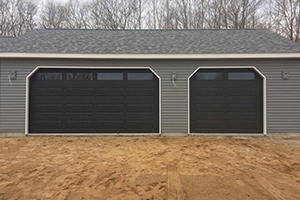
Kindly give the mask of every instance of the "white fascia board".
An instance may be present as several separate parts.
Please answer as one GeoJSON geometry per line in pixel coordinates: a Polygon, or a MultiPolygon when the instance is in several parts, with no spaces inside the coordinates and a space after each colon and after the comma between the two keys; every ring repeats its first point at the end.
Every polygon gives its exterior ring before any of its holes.
{"type": "Polygon", "coordinates": [[[300,58],[300,53],[269,53],[247,54],[88,54],[66,53],[0,53],[0,58],[55,58],[78,59],[243,59],[250,58],[254,59],[263,58],[300,58]]]}

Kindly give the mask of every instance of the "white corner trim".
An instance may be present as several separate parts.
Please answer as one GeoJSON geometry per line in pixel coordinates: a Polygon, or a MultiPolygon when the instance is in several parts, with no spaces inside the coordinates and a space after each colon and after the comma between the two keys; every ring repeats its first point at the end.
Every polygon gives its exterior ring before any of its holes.
{"type": "MultiPolygon", "coordinates": [[[[161,94],[162,94],[161,83],[162,85],[161,78],[151,67],[139,67],[123,66],[117,67],[119,66],[113,67],[100,67],[80,66],[38,66],[26,76],[26,86],[25,107],[25,135],[40,135],[39,133],[35,134],[29,132],[29,91],[30,79],[38,70],[43,68],[60,69],[148,69],[158,78],[159,82],[159,133],[140,133],[140,135],[161,135],[162,133],[162,111],[162,107],[161,103],[162,99],[161,94]]],[[[136,134],[124,133],[119,133],[115,134],[109,134],[112,135],[134,135],[136,134]]],[[[66,135],[68,134],[52,133],[45,133],[45,135],[66,135]]],[[[91,133],[89,134],[100,135],[107,135],[104,133],[91,133]]],[[[73,133],[75,134],[70,133],[69,135],[83,135],[85,134],[81,134],[73,133]]]]}
{"type": "MultiPolygon", "coordinates": [[[[187,80],[188,82],[188,106],[188,135],[213,135],[213,133],[208,134],[196,133],[190,133],[190,78],[200,69],[252,69],[258,73],[263,79],[263,133],[261,134],[266,135],[267,133],[267,105],[266,107],[267,102],[266,97],[267,99],[266,77],[263,73],[258,70],[255,66],[201,66],[191,73],[187,80]]],[[[223,135],[236,135],[232,133],[226,134],[228,133],[223,133],[223,135]]],[[[215,133],[215,135],[218,135],[218,133],[215,133]]],[[[243,135],[248,135],[246,134],[240,134],[243,135]]]]}
{"type": "Polygon", "coordinates": [[[247,53],[225,54],[100,54],[102,53],[97,54],[93,54],[71,53],[0,53],[0,58],[55,58],[60,59],[58,58],[65,59],[245,59],[250,58],[254,59],[265,58],[300,58],[300,53],[247,53]]]}

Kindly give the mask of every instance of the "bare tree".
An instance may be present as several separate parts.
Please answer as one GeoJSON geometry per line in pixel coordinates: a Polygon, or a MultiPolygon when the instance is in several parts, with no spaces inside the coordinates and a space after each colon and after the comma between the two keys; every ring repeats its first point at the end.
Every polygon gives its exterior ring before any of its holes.
{"type": "Polygon", "coordinates": [[[66,10],[65,17],[65,24],[66,28],[75,29],[80,29],[84,28],[85,29],[89,28],[89,16],[90,18],[89,8],[86,2],[82,2],[79,0],[70,0],[66,2],[65,7],[65,12],[66,10]]]}
{"type": "Polygon", "coordinates": [[[209,12],[208,23],[210,28],[220,28],[218,29],[225,28],[225,29],[232,28],[238,29],[251,28],[255,28],[261,19],[261,16],[259,12],[266,0],[211,0],[208,8],[209,12]]]}
{"type": "Polygon", "coordinates": [[[10,9],[9,2],[4,0],[0,0],[0,34],[1,36],[5,36],[9,35],[9,30],[10,22],[9,17],[10,9]]]}
{"type": "Polygon", "coordinates": [[[146,7],[145,26],[148,28],[156,29],[157,25],[157,0],[152,0],[147,2],[149,3],[145,5],[146,7]]]}
{"type": "Polygon", "coordinates": [[[299,42],[300,38],[300,1],[298,0],[274,0],[274,2],[271,2],[270,7],[272,19],[271,24],[271,28],[278,33],[279,33],[285,36],[294,41],[299,42]]]}
{"type": "Polygon", "coordinates": [[[213,29],[217,29],[228,28],[227,15],[227,8],[222,4],[224,4],[224,0],[210,0],[208,4],[207,11],[208,15],[206,19],[208,26],[208,28],[213,29]]]}
{"type": "Polygon", "coordinates": [[[137,10],[136,14],[137,12],[137,17],[135,17],[137,22],[138,28],[139,29],[143,28],[142,27],[142,15],[143,11],[142,6],[143,3],[142,0],[137,0],[136,4],[137,4],[138,7],[137,10]]]}
{"type": "Polygon", "coordinates": [[[36,25],[34,18],[37,12],[37,4],[31,1],[27,0],[0,0],[0,34],[3,36],[18,36],[24,33],[26,30],[33,29],[36,25]]]}
{"type": "Polygon", "coordinates": [[[42,10],[41,19],[41,23],[44,28],[56,28],[54,29],[66,28],[67,26],[66,20],[67,18],[67,9],[65,5],[59,2],[49,1],[47,1],[43,6],[42,10]]]}
{"type": "Polygon", "coordinates": [[[122,29],[131,28],[132,26],[131,21],[132,23],[132,17],[134,12],[136,12],[138,6],[135,4],[136,0],[93,0],[90,7],[91,11],[91,25],[93,28],[100,29],[122,29]]]}
{"type": "Polygon", "coordinates": [[[205,26],[205,19],[207,15],[207,10],[206,12],[207,6],[207,2],[209,1],[201,0],[195,0],[193,5],[192,3],[191,7],[193,8],[192,11],[190,19],[191,23],[190,21],[191,24],[190,28],[195,29],[203,29],[205,26]]]}
{"type": "Polygon", "coordinates": [[[175,11],[176,9],[175,15],[175,19],[178,25],[179,26],[175,28],[187,29],[190,28],[191,19],[190,21],[191,15],[191,7],[190,0],[175,0],[175,11]]]}

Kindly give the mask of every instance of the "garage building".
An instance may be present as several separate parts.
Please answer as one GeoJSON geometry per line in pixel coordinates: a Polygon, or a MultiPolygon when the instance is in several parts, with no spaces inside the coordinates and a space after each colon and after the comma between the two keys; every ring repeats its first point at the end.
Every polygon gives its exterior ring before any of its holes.
{"type": "Polygon", "coordinates": [[[48,30],[32,30],[17,38],[0,38],[0,134],[6,132],[23,132],[27,135],[106,134],[137,134],[186,133],[191,134],[260,135],[268,133],[300,133],[300,45],[267,30],[53,30],[48,30]]]}

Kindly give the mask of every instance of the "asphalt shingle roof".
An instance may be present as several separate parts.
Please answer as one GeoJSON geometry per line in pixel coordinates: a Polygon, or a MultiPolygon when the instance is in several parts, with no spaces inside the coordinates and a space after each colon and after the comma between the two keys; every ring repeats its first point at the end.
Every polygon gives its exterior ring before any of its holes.
{"type": "Polygon", "coordinates": [[[256,30],[252,29],[234,30],[79,30],[57,29],[40,29],[29,31],[20,37],[14,38],[0,38],[0,52],[15,52],[38,53],[60,53],[119,54],[212,54],[235,53],[296,53],[300,52],[300,45],[268,30],[256,30]]]}

